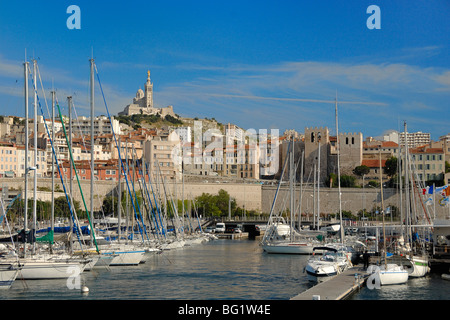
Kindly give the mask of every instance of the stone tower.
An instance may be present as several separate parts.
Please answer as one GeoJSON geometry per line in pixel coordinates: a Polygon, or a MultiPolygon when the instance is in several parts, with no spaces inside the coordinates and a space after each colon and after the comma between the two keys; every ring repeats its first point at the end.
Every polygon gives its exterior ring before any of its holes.
{"type": "Polygon", "coordinates": [[[363,138],[362,133],[339,133],[340,157],[340,168],[341,174],[351,175],[354,168],[361,165],[363,156],[363,138]]]}
{"type": "Polygon", "coordinates": [[[147,81],[145,85],[145,90],[144,94],[145,98],[145,107],[148,108],[153,108],[153,84],[150,79],[150,72],[148,69],[147,75],[148,73],[147,81]]]}
{"type": "Polygon", "coordinates": [[[305,182],[308,176],[311,183],[314,179],[313,170],[315,164],[317,169],[319,166],[318,159],[319,157],[319,145],[320,147],[320,181],[323,182],[326,180],[328,173],[328,159],[330,146],[330,142],[329,131],[327,127],[321,127],[319,128],[315,127],[313,128],[305,128],[305,161],[304,174],[305,182]]]}

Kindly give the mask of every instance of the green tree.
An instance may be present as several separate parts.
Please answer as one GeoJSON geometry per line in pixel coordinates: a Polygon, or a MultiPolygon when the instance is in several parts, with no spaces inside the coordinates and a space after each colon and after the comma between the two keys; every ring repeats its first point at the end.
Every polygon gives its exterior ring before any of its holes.
{"type": "Polygon", "coordinates": [[[389,177],[393,177],[397,172],[397,164],[398,160],[396,157],[392,157],[388,159],[387,159],[385,164],[384,171],[389,177]]]}
{"type": "Polygon", "coordinates": [[[358,166],[353,169],[353,173],[358,176],[361,177],[369,173],[370,172],[370,168],[368,166],[364,165],[359,165],[361,166],[358,166]]]}
{"type": "Polygon", "coordinates": [[[349,187],[347,188],[355,187],[356,179],[355,177],[347,175],[343,175],[340,177],[341,187],[349,187]]]}
{"type": "MultiPolygon", "coordinates": [[[[196,197],[196,203],[200,213],[201,211],[204,216],[227,216],[229,208],[230,196],[226,190],[220,189],[217,195],[212,195],[208,193],[204,193],[200,196],[196,197]]],[[[232,214],[236,213],[238,209],[235,200],[231,198],[231,210],[232,214]]]]}

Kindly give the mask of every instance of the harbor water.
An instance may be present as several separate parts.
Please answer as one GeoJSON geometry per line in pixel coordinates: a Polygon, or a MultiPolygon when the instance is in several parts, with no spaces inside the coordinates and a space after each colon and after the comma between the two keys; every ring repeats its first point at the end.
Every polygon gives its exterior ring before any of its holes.
{"type": "MultiPolygon", "coordinates": [[[[315,285],[308,281],[304,268],[309,256],[268,254],[263,252],[258,240],[227,240],[223,239],[154,254],[146,263],[135,266],[112,267],[84,272],[80,276],[78,284],[89,287],[89,292],[84,295],[74,281],[60,280],[22,280],[18,277],[12,287],[8,290],[0,291],[0,299],[5,300],[165,300],[287,300],[315,285]]],[[[390,300],[394,299],[405,300],[447,300],[450,296],[450,282],[435,274],[422,278],[409,280],[406,285],[396,286],[388,286],[372,290],[363,288],[351,297],[352,300],[390,300]]]]}

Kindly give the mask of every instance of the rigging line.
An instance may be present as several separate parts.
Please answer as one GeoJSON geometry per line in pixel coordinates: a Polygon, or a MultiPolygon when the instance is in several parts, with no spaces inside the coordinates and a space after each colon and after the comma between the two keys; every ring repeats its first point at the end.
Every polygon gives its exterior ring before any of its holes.
{"type": "Polygon", "coordinates": [[[3,216],[0,218],[0,224],[3,219],[3,217],[4,216],[7,227],[10,234],[11,239],[14,250],[15,251],[16,251],[16,247],[11,233],[11,229],[9,225],[8,220],[6,215],[8,211],[11,207],[15,201],[15,200],[21,196],[21,193],[18,193],[17,196],[12,199],[8,205],[5,211],[4,206],[4,205],[2,197],[0,197],[0,199],[2,207],[3,216]]]}
{"type": "Polygon", "coordinates": [[[176,209],[174,204],[172,195],[166,191],[165,183],[165,179],[163,179],[162,172],[160,169],[159,161],[157,159],[156,161],[157,167],[162,181],[163,189],[166,200],[167,203],[168,201],[170,205],[171,203],[173,214],[174,230],[176,234],[177,239],[180,232],[180,230],[184,232],[183,227],[179,228],[179,222],[180,224],[178,213],[176,209]],[[175,227],[175,221],[177,222],[175,227]],[[178,228],[178,231],[175,230],[178,228]]]}
{"type": "MultiPolygon", "coordinates": [[[[120,150],[113,127],[111,116],[107,105],[105,96],[102,87],[98,71],[95,63],[94,62],[94,67],[96,72],[99,85],[102,95],[108,117],[110,121],[111,128],[115,142],[116,146],[118,150],[118,155],[120,160],[121,166],[126,183],[128,191],[132,204],[135,215],[137,215],[136,211],[136,207],[132,196],[126,171],[124,165],[120,150]]],[[[141,233],[142,239],[143,241],[143,237],[141,233]]]]}
{"type": "MultiPolygon", "coordinates": [[[[84,137],[78,118],[79,118],[77,113],[75,105],[72,99],[72,109],[74,112],[75,117],[77,126],[78,128],[79,134],[81,137],[84,150],[87,150],[87,148],[84,137]]],[[[99,204],[101,204],[100,207],[103,215],[105,218],[105,216],[102,203],[99,204]]],[[[90,166],[91,170],[94,170],[94,164],[90,162],[90,166]]],[[[101,195],[99,194],[101,193],[97,192],[97,196],[101,195]]],[[[100,197],[97,197],[99,201],[100,201],[100,197]]],[[[91,153],[93,151],[92,149],[91,153]]],[[[70,105],[69,108],[71,107],[70,105]]]]}
{"type": "Polygon", "coordinates": [[[163,234],[164,238],[166,238],[166,231],[164,225],[163,220],[161,216],[161,211],[159,207],[158,208],[158,203],[156,197],[155,192],[153,189],[153,185],[151,181],[151,177],[147,162],[145,165],[147,170],[147,174],[149,179],[149,183],[152,191],[153,197],[157,211],[159,218],[161,227],[161,231],[163,234]]]}
{"type": "MultiPolygon", "coordinates": [[[[139,228],[140,234],[141,232],[142,239],[144,242],[144,233],[146,234],[144,224],[141,228],[141,226],[139,223],[139,216],[141,219],[143,225],[143,215],[141,211],[139,203],[135,189],[134,183],[136,175],[136,170],[135,172],[136,166],[136,161],[133,153],[134,147],[133,145],[132,154],[132,161],[133,165],[132,172],[133,176],[132,183],[132,187],[135,199],[136,199],[136,204],[138,209],[139,215],[138,217],[137,212],[135,216],[137,224],[139,228]]],[[[148,237],[147,235],[147,239],[148,241],[148,237]]]]}
{"type": "MultiPolygon", "coordinates": [[[[146,202],[144,201],[145,208],[146,208],[149,221],[153,227],[154,223],[155,225],[155,229],[159,228],[159,227],[155,214],[153,204],[152,204],[145,179],[145,172],[143,172],[142,167],[142,162],[141,160],[138,164],[139,173],[142,177],[142,182],[139,181],[141,191],[144,190],[147,197],[147,201],[150,203],[151,211],[151,213],[148,207],[145,203],[146,202]]],[[[146,200],[145,199],[143,194],[143,199],[146,200]]]]}
{"type": "MultiPolygon", "coordinates": [[[[74,223],[75,224],[74,216],[71,203],[68,196],[66,188],[64,183],[63,176],[61,173],[61,171],[56,154],[54,146],[54,142],[50,137],[49,130],[46,122],[44,122],[44,124],[46,128],[47,134],[49,137],[49,141],[51,142],[52,150],[53,154],[55,158],[55,162],[58,169],[58,172],[60,177],[61,183],[63,187],[66,198],[67,203],[68,203],[71,216],[74,223]]],[[[39,107],[40,107],[41,114],[45,117],[40,101],[39,96],[36,89],[34,81],[32,80],[33,87],[36,94],[37,99],[39,107]]],[[[76,231],[77,237],[82,248],[82,243],[81,241],[79,232],[77,228],[75,229],[76,231]]],[[[31,76],[31,71],[29,67],[28,66],[28,70],[31,76]]],[[[31,79],[33,78],[32,76],[31,79]]]]}
{"type": "MultiPolygon", "coordinates": [[[[287,162],[287,161],[289,158],[287,155],[286,157],[281,174],[279,183],[278,184],[277,189],[275,193],[274,200],[273,199],[271,210],[269,216],[268,223],[271,222],[274,208],[278,194],[284,174],[286,168],[287,162]]],[[[267,233],[265,233],[263,238],[261,242],[262,243],[266,242],[268,238],[272,235],[274,231],[272,229],[271,235],[267,233]]],[[[292,142],[291,140],[288,146],[288,149],[286,154],[289,154],[292,142]]]]}
{"type": "Polygon", "coordinates": [[[87,215],[93,238],[97,253],[100,253],[99,250],[96,239],[94,230],[90,216],[89,211],[86,204],[79,179],[78,174],[75,163],[73,158],[72,149],[69,143],[62,115],[58,101],[56,100],[56,104],[62,124],[62,126],[64,133],[67,145],[68,145],[69,153],[72,164],[78,184],[80,191],[80,192],[87,215]]]}

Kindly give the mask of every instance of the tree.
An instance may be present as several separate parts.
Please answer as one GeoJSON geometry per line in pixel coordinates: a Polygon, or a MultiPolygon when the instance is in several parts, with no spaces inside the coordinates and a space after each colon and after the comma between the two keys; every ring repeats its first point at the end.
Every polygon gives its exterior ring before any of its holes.
{"type": "MultiPolygon", "coordinates": [[[[230,200],[230,196],[226,190],[220,189],[217,195],[212,195],[208,193],[204,193],[200,196],[196,197],[196,202],[200,212],[203,212],[203,216],[224,216],[228,215],[229,204],[230,200]]],[[[232,213],[236,212],[237,208],[236,202],[233,198],[231,201],[231,209],[232,213]]]]}
{"type": "Polygon", "coordinates": [[[398,160],[396,157],[392,157],[388,159],[387,159],[385,164],[384,171],[388,176],[389,177],[393,177],[397,172],[397,164],[398,160]]]}
{"type": "Polygon", "coordinates": [[[356,178],[352,176],[346,175],[342,175],[340,178],[341,187],[346,187],[350,188],[355,186],[355,184],[356,178]]]}
{"type": "Polygon", "coordinates": [[[369,173],[370,172],[370,168],[368,166],[364,165],[359,165],[361,166],[358,166],[353,169],[353,173],[358,176],[360,177],[365,175],[369,173]]]}

